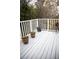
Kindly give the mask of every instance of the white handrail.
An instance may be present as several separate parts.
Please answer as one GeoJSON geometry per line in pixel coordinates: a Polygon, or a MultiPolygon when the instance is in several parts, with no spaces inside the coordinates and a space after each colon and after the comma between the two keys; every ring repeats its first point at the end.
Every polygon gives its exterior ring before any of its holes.
{"type": "Polygon", "coordinates": [[[22,21],[20,21],[20,23],[25,22],[36,20],[44,20],[48,19],[53,20],[57,20],[59,19],[55,19],[47,18],[41,18],[37,19],[33,19],[22,21]]]}
{"type": "Polygon", "coordinates": [[[49,30],[47,31],[52,30],[53,30],[54,26],[55,28],[55,23],[59,20],[57,19],[52,19],[44,18],[41,18],[37,19],[28,20],[24,21],[20,21],[21,26],[20,24],[21,30],[21,34],[22,38],[24,35],[25,37],[27,33],[28,35],[28,33],[36,30],[36,26],[37,27],[43,26],[40,28],[43,30],[49,30]],[[40,21],[39,22],[39,20],[40,20],[40,21]],[[52,25],[52,23],[53,23],[53,24],[52,25]]]}

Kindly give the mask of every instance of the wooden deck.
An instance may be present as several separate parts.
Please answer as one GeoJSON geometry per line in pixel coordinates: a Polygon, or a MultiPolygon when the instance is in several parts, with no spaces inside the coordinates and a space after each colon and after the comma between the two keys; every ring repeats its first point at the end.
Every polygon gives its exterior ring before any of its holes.
{"type": "Polygon", "coordinates": [[[54,32],[42,31],[43,32],[38,32],[36,33],[36,37],[35,38],[31,38],[29,39],[29,43],[25,45],[21,42],[20,47],[21,47],[20,50],[20,59],[59,59],[59,33],[58,32],[54,32]]]}

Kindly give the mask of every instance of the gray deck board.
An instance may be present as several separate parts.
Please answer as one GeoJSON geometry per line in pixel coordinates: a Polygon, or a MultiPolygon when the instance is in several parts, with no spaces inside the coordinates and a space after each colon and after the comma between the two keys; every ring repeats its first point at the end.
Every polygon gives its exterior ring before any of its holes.
{"type": "Polygon", "coordinates": [[[59,51],[58,47],[59,43],[58,45],[59,41],[59,36],[58,38],[59,34],[60,33],[52,32],[43,31],[43,32],[36,33],[36,37],[34,39],[30,38],[29,41],[29,43],[25,45],[21,42],[20,55],[20,59],[58,59],[58,49],[59,51]]]}

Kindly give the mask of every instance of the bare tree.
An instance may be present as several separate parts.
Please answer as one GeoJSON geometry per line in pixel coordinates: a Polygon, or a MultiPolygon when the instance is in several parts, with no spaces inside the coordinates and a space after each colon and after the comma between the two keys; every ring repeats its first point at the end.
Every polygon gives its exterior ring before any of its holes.
{"type": "Polygon", "coordinates": [[[57,1],[59,0],[37,0],[37,6],[39,10],[39,17],[42,18],[53,18],[58,16],[58,11],[57,7],[59,2],[57,1]]]}

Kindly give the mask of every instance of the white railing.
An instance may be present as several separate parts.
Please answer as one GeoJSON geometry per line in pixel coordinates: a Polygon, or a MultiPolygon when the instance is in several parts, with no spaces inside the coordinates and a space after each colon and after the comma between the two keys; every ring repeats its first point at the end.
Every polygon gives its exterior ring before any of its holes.
{"type": "Polygon", "coordinates": [[[58,19],[46,19],[42,18],[44,19],[35,19],[23,21],[20,22],[21,34],[22,37],[27,35],[29,33],[33,31],[36,32],[37,31],[37,27],[40,27],[42,31],[43,30],[48,30],[49,31],[54,30],[55,26],[55,23],[59,21],[58,19]]]}

